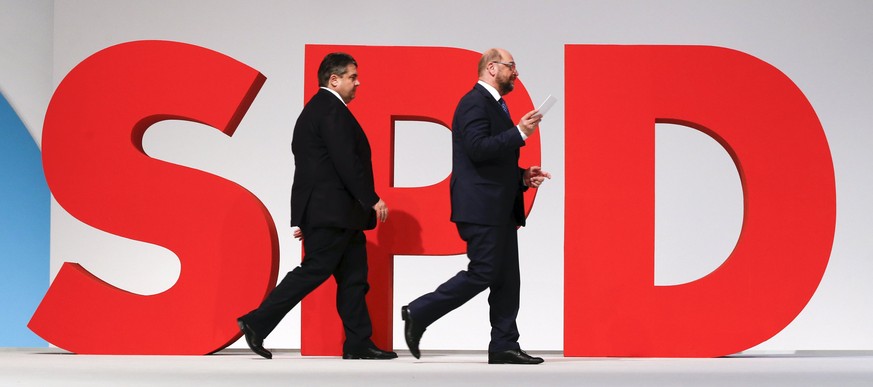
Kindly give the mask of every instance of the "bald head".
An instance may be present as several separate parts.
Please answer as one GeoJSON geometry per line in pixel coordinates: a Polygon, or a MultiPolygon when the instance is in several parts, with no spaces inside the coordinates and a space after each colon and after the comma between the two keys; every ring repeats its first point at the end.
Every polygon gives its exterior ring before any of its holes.
{"type": "Polygon", "coordinates": [[[483,53],[478,65],[478,74],[481,78],[487,70],[488,65],[493,62],[498,62],[502,61],[502,53],[507,51],[502,49],[496,48],[491,48],[483,53]]]}

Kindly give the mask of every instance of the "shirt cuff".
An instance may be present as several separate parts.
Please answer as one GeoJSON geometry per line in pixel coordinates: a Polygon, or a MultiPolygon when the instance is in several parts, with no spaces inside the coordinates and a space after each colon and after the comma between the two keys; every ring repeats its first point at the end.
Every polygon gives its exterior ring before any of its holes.
{"type": "Polygon", "coordinates": [[[517,129],[523,140],[525,140],[529,137],[523,133],[519,126],[516,126],[517,129]]]}

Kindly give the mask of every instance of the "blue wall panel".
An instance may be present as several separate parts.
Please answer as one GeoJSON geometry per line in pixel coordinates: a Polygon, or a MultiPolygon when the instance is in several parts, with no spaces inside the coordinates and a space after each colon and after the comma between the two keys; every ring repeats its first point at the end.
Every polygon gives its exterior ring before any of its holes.
{"type": "Polygon", "coordinates": [[[46,342],[31,332],[26,325],[47,289],[49,281],[50,259],[49,255],[50,235],[50,194],[43,174],[40,151],[24,125],[4,97],[0,94],[0,312],[0,347],[22,347],[47,346],[46,342]]]}

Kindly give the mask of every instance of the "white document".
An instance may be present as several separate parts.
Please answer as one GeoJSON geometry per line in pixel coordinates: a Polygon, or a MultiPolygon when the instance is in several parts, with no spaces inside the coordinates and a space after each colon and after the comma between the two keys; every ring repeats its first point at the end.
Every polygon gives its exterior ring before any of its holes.
{"type": "Polygon", "coordinates": [[[558,99],[551,95],[549,95],[542,103],[537,109],[539,113],[540,114],[544,116],[551,108],[557,101],[557,100],[558,99]]]}

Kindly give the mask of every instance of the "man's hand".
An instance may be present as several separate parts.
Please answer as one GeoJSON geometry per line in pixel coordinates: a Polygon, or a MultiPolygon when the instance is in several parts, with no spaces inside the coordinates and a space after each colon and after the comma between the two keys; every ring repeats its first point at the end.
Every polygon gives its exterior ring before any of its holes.
{"type": "Polygon", "coordinates": [[[538,166],[531,166],[524,171],[523,179],[526,186],[533,188],[537,188],[543,183],[545,179],[551,179],[551,173],[544,171],[538,166]]]}
{"type": "Polygon", "coordinates": [[[293,231],[293,237],[299,240],[299,241],[303,241],[303,234],[301,229],[299,228],[298,228],[293,231]]]}
{"type": "Polygon", "coordinates": [[[533,134],[543,117],[537,110],[533,110],[524,115],[521,119],[518,124],[519,129],[526,135],[524,136],[529,136],[533,134]]]}
{"type": "Polygon", "coordinates": [[[388,216],[388,208],[386,203],[381,199],[372,207],[376,212],[377,219],[383,223],[387,220],[388,216]]]}

